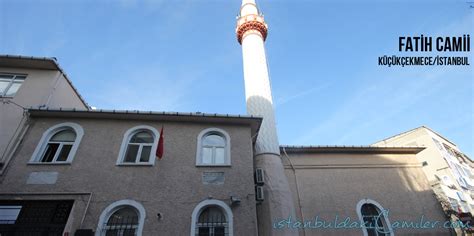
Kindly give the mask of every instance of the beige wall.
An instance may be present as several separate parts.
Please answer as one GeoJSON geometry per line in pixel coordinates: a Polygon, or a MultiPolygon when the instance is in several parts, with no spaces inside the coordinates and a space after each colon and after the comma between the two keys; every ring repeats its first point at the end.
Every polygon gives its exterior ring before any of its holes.
{"type": "MultiPolygon", "coordinates": [[[[13,98],[3,98],[7,101],[11,101],[23,107],[37,107],[41,105],[45,105],[49,108],[65,108],[88,109],[80,99],[71,86],[60,72],[55,70],[37,70],[14,68],[8,68],[0,67],[0,73],[26,74],[27,77],[13,98]]],[[[8,144],[12,138],[23,117],[23,109],[20,107],[11,103],[0,103],[0,161],[6,157],[6,149],[8,144]]],[[[12,149],[10,144],[9,149],[12,149]]]]}
{"type": "MultiPolygon", "coordinates": [[[[107,206],[116,201],[126,199],[135,200],[144,206],[146,213],[143,235],[189,235],[191,222],[191,213],[198,203],[209,198],[218,199],[230,204],[230,195],[241,198],[241,204],[231,208],[234,215],[234,235],[253,235],[257,232],[253,175],[253,166],[251,132],[250,127],[245,126],[186,123],[179,123],[124,120],[74,119],[34,118],[32,125],[2,180],[0,187],[1,192],[34,192],[38,193],[53,192],[92,192],[93,196],[82,228],[96,229],[100,215],[107,206]],[[52,126],[66,121],[80,124],[85,131],[79,148],[72,163],[67,165],[33,165],[27,164],[44,131],[52,126]],[[124,133],[129,129],[139,125],[149,125],[159,130],[164,124],[165,146],[165,154],[162,160],[157,160],[154,166],[117,166],[116,163],[124,133]],[[200,131],[211,127],[221,128],[229,134],[231,139],[231,167],[195,167],[197,137],[200,131]],[[29,174],[36,171],[55,171],[59,173],[57,183],[52,185],[27,185],[26,181],[29,174]],[[225,183],[221,185],[202,185],[201,176],[204,171],[221,171],[225,173],[225,183]],[[158,220],[156,213],[161,213],[164,219],[158,220]]],[[[79,199],[72,216],[72,234],[77,228],[83,215],[84,204],[88,199],[88,194],[74,199],[79,199]]],[[[46,196],[52,199],[71,199],[61,196],[46,196]]],[[[10,197],[3,195],[4,199],[10,197]]]]}
{"type": "MultiPolygon", "coordinates": [[[[313,219],[317,216],[328,221],[334,221],[336,214],[340,218],[350,217],[351,221],[359,221],[356,206],[360,200],[368,198],[373,200],[389,211],[389,219],[392,224],[396,221],[410,221],[419,222],[422,215],[429,220],[444,222],[445,220],[441,207],[435,198],[421,167],[413,154],[348,154],[310,153],[304,154],[288,153],[293,167],[285,156],[282,157],[285,164],[286,173],[294,194],[295,205],[300,207],[297,213],[298,217],[306,219],[313,219]]],[[[300,235],[363,235],[361,229],[320,229],[312,229],[300,230],[300,235]]],[[[399,229],[395,231],[395,235],[433,235],[448,234],[447,230],[442,229],[430,230],[399,229]]]]}
{"type": "MultiPolygon", "coordinates": [[[[431,136],[429,135],[429,131],[423,128],[419,128],[405,134],[392,138],[388,140],[379,142],[373,145],[378,146],[422,146],[427,148],[417,155],[417,157],[420,162],[427,162],[429,165],[422,167],[429,181],[437,181],[435,175],[439,169],[448,168],[449,166],[441,155],[440,152],[433,141],[431,136]]],[[[439,139],[440,141],[443,139],[439,139]]]]}
{"type": "MultiPolygon", "coordinates": [[[[465,189],[460,186],[457,179],[453,176],[453,171],[443,156],[442,151],[438,148],[433,140],[433,137],[441,143],[450,147],[455,150],[460,152],[457,146],[438,134],[425,127],[421,127],[408,132],[377,143],[374,145],[381,146],[409,146],[416,145],[426,147],[425,149],[416,156],[420,162],[426,162],[427,164],[423,169],[429,181],[434,184],[439,182],[436,176],[442,178],[442,176],[446,176],[450,177],[452,182],[456,188],[454,189],[448,187],[441,182],[442,188],[441,186],[442,192],[440,197],[447,197],[461,201],[457,195],[458,191],[463,192],[466,199],[466,205],[471,207],[471,212],[474,212],[474,202],[471,197],[472,195],[471,191],[465,189]]],[[[458,162],[457,157],[452,160],[458,162]]]]}

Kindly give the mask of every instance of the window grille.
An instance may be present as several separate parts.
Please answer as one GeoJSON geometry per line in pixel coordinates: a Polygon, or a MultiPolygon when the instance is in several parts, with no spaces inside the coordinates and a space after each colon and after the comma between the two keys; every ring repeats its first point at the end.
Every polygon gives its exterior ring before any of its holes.
{"type": "Polygon", "coordinates": [[[138,214],[136,210],[132,207],[126,206],[114,212],[103,226],[102,229],[102,236],[136,236],[139,223],[138,218],[138,214]]]}
{"type": "Polygon", "coordinates": [[[48,200],[16,201],[8,201],[0,201],[0,236],[7,236],[13,235],[24,236],[41,236],[45,235],[50,236],[61,236],[69,217],[70,212],[72,208],[73,202],[68,200],[64,201],[48,200]]]}
{"type": "Polygon", "coordinates": [[[209,206],[203,210],[199,216],[198,220],[196,224],[196,236],[224,236],[229,235],[228,222],[225,216],[221,209],[216,206],[209,206]]]}
{"type": "Polygon", "coordinates": [[[382,212],[379,211],[375,205],[371,204],[364,204],[361,209],[363,219],[365,228],[367,230],[368,236],[387,236],[389,235],[385,220],[383,216],[382,212]]]}

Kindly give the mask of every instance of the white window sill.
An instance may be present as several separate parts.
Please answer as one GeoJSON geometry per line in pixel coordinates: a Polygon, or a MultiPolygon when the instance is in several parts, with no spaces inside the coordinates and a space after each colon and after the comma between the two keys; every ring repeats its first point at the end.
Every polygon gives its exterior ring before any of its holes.
{"type": "Polygon", "coordinates": [[[73,163],[71,162],[29,162],[26,164],[31,165],[70,165],[73,163]]]}
{"type": "Polygon", "coordinates": [[[115,165],[119,166],[154,166],[154,164],[152,163],[119,163],[115,165]]]}
{"type": "Polygon", "coordinates": [[[196,167],[231,167],[231,164],[196,164],[196,167]]]}

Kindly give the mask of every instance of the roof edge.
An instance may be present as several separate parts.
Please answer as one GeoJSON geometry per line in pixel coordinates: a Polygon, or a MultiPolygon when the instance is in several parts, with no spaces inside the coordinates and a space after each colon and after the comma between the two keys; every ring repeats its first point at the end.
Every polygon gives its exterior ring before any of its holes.
{"type": "Polygon", "coordinates": [[[370,154],[417,154],[425,149],[425,147],[419,147],[413,146],[409,147],[395,146],[390,147],[366,146],[328,146],[297,146],[281,145],[280,148],[281,151],[289,153],[347,153],[370,154]]]}
{"type": "MultiPolygon", "coordinates": [[[[61,73],[77,95],[85,107],[90,110],[91,108],[79,92],[62,68],[55,57],[42,57],[26,56],[18,55],[0,54],[0,59],[16,59],[23,60],[42,61],[46,61],[52,63],[52,64],[55,68],[52,69],[58,70],[61,73]]],[[[40,69],[42,68],[32,67],[19,67],[22,68],[40,69]]],[[[49,68],[43,68],[48,70],[52,70],[49,68]]],[[[13,69],[16,66],[12,66],[13,69]]]]}
{"type": "Polygon", "coordinates": [[[423,125],[416,128],[411,129],[401,133],[393,135],[381,140],[375,142],[370,145],[374,145],[378,143],[384,142],[400,137],[407,135],[417,130],[421,129],[425,129],[433,133],[441,138],[452,145],[456,147],[457,147],[457,145],[449,140],[445,137],[435,131],[427,126],[423,125]]]}
{"type": "Polygon", "coordinates": [[[250,115],[244,115],[236,114],[238,115],[226,114],[211,113],[195,112],[176,112],[154,111],[132,110],[106,109],[88,110],[65,108],[54,109],[46,108],[39,108],[32,107],[28,108],[29,113],[39,114],[39,112],[60,112],[64,113],[68,112],[87,113],[93,114],[96,113],[101,113],[124,114],[129,114],[152,115],[157,115],[180,116],[186,116],[209,117],[232,118],[253,119],[263,119],[262,117],[250,115]]]}
{"type": "Polygon", "coordinates": [[[133,119],[138,120],[153,120],[191,122],[214,122],[219,123],[242,124],[249,125],[252,131],[252,136],[256,136],[260,128],[263,118],[255,116],[239,115],[202,113],[198,112],[194,113],[190,112],[168,112],[128,110],[106,110],[102,109],[98,110],[87,110],[69,109],[29,108],[28,110],[30,117],[71,118],[69,117],[80,118],[112,119],[123,120],[129,120],[133,119]]]}

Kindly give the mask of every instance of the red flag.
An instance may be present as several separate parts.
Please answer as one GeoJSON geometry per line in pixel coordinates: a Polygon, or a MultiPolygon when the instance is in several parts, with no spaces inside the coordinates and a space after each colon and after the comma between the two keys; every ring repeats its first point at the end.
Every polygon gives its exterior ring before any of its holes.
{"type": "Polygon", "coordinates": [[[161,127],[160,136],[158,142],[158,146],[156,152],[156,158],[157,156],[160,160],[162,158],[164,151],[164,141],[163,130],[163,126],[161,127]]]}

